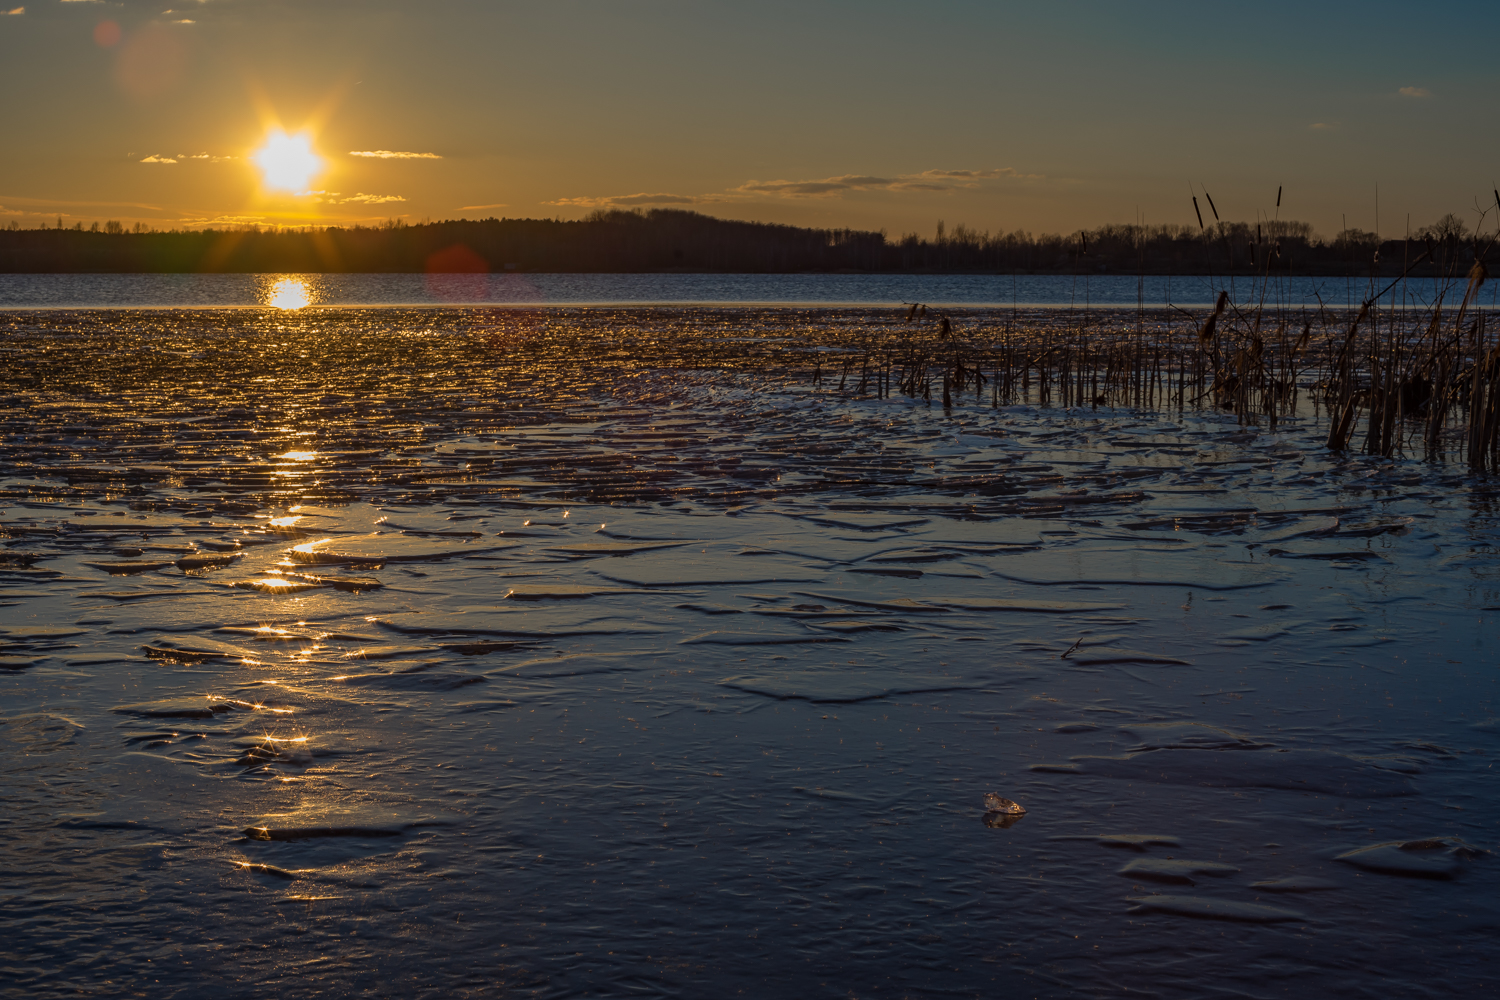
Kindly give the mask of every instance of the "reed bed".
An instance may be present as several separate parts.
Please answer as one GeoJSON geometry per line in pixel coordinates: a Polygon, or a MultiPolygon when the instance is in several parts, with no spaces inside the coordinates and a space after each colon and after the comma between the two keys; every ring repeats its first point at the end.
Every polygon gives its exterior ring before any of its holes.
{"type": "Polygon", "coordinates": [[[1068,408],[1126,407],[1166,411],[1211,407],[1234,413],[1242,424],[1275,426],[1278,419],[1308,410],[1328,422],[1328,449],[1462,461],[1480,472],[1500,469],[1500,334],[1478,300],[1489,275],[1481,259],[1466,273],[1429,283],[1426,302],[1398,294],[1402,278],[1378,288],[1356,308],[1267,306],[1265,293],[1246,304],[1223,291],[1210,311],[1103,311],[1006,318],[980,312],[950,314],[916,306],[846,334],[845,343],[815,360],[813,380],[850,395],[904,396],[946,406],[1018,404],[1068,408]]]}

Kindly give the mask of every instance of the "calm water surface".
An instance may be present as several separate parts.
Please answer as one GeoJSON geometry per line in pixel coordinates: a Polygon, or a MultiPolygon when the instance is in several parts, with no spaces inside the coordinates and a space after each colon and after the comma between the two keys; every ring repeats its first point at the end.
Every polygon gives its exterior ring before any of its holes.
{"type": "Polygon", "coordinates": [[[845,398],[790,368],[494,358],[381,313],[306,311],[248,337],[208,313],[180,319],[176,341],[128,318],[72,320],[55,333],[22,317],[6,328],[0,485],[0,738],[7,751],[0,915],[7,995],[598,996],[1450,997],[1494,992],[1500,919],[1495,641],[1499,488],[1445,466],[1329,455],[1315,414],[1256,429],[1214,412],[1142,413],[845,398]],[[992,791],[1029,810],[1010,825],[982,807],[992,791]]]}
{"type": "MultiPolygon", "coordinates": [[[[485,275],[355,274],[262,275],[248,274],[114,274],[58,275],[0,274],[0,308],[155,307],[235,307],[277,305],[372,306],[492,303],[506,305],[668,304],[849,304],[1020,305],[1066,307],[1212,305],[1221,289],[1230,291],[1236,303],[1347,308],[1384,287],[1386,280],[1373,289],[1368,280],[1347,278],[1291,278],[1262,282],[1241,278],[1090,275],[635,274],[509,274],[485,275]]],[[[1435,297],[1431,281],[1413,281],[1392,292],[1394,302],[1420,306],[1435,297]]],[[[1489,305],[1495,304],[1495,287],[1488,290],[1489,305]]]]}

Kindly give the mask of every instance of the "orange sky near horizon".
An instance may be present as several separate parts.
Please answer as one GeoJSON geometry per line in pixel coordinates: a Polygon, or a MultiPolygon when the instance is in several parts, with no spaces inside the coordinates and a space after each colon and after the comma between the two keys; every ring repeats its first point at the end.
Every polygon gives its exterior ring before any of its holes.
{"type": "Polygon", "coordinates": [[[931,234],[938,219],[990,231],[1066,232],[1107,222],[1194,223],[1190,194],[1207,188],[1225,219],[1272,217],[1278,185],[1287,191],[1280,217],[1306,220],[1327,236],[1348,225],[1398,236],[1449,211],[1494,229],[1493,176],[1500,173],[1500,141],[1488,127],[1500,76],[1487,60],[1458,58],[1452,41],[1500,26],[1495,7],[1463,3],[1420,14],[1388,4],[1260,5],[1254,12],[1172,4],[859,3],[509,2],[367,0],[189,0],[172,9],[131,0],[29,0],[0,10],[0,77],[10,98],[0,109],[0,225],[35,226],[113,220],[165,229],[252,224],[296,226],[493,217],[580,217],[599,208],[681,207],[729,218],[931,234]]]}

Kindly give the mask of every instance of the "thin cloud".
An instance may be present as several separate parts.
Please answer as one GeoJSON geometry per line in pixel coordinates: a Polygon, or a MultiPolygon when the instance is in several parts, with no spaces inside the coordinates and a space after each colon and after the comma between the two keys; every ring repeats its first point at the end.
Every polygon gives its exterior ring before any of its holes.
{"type": "Polygon", "coordinates": [[[1041,180],[1045,175],[1021,173],[1012,168],[985,169],[933,169],[914,174],[903,174],[889,177],[853,174],[809,180],[748,181],[726,192],[691,195],[668,193],[643,193],[615,196],[562,198],[542,203],[547,205],[577,208],[626,208],[650,205],[692,205],[744,201],[768,197],[785,198],[836,198],[850,192],[879,191],[944,193],[981,187],[985,182],[1008,180],[1041,180]]]}
{"type": "Polygon", "coordinates": [[[315,202],[332,205],[353,203],[368,204],[381,204],[406,201],[405,196],[393,195],[379,195],[360,193],[350,196],[345,196],[339,192],[332,192],[320,190],[301,191],[300,196],[312,196],[315,202]]]}
{"type": "Polygon", "coordinates": [[[1425,98],[1433,96],[1430,90],[1420,87],[1408,86],[1399,88],[1399,94],[1406,97],[1417,98],[1425,98]]]}
{"type": "Polygon", "coordinates": [[[1336,130],[1338,127],[1338,123],[1331,123],[1317,122],[1309,125],[1307,129],[1317,131],[1325,131],[1336,130]]]}
{"type": "Polygon", "coordinates": [[[830,198],[857,191],[898,191],[948,192],[979,187],[983,181],[1017,179],[1041,179],[1043,175],[1021,173],[1011,168],[993,168],[978,170],[948,170],[934,169],[915,174],[906,174],[889,177],[851,174],[812,180],[749,181],[734,189],[736,193],[790,198],[809,197],[830,198]]]}
{"type": "Polygon", "coordinates": [[[585,208],[634,207],[648,205],[672,205],[699,204],[723,199],[715,195],[691,196],[664,193],[640,193],[629,195],[617,196],[565,198],[543,203],[556,206],[585,208]]]}
{"type": "Polygon", "coordinates": [[[383,150],[374,150],[372,151],[351,151],[349,155],[357,157],[383,159],[442,159],[441,155],[433,153],[383,150]]]}
{"type": "Polygon", "coordinates": [[[508,207],[507,203],[497,203],[493,204],[464,206],[459,211],[473,211],[508,207]]]}
{"type": "Polygon", "coordinates": [[[153,154],[138,162],[153,164],[176,164],[179,162],[177,158],[169,157],[164,157],[153,154]]]}
{"type": "Polygon", "coordinates": [[[23,6],[8,10],[0,11],[0,15],[13,16],[17,16],[24,15],[26,10],[27,9],[23,6]]]}
{"type": "Polygon", "coordinates": [[[249,225],[263,223],[266,217],[262,216],[229,216],[225,215],[212,218],[190,218],[178,220],[179,224],[190,226],[238,225],[249,225]]]}

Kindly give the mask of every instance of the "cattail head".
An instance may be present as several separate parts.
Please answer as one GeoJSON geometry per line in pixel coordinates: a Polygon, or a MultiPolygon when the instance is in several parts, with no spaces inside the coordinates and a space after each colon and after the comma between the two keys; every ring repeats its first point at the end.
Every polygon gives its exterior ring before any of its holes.
{"type": "Polygon", "coordinates": [[[1478,290],[1487,279],[1488,273],[1482,258],[1476,260],[1468,273],[1469,282],[1470,286],[1469,291],[1471,295],[1478,290]]]}
{"type": "Polygon", "coordinates": [[[1216,304],[1214,311],[1206,321],[1199,335],[1200,345],[1206,345],[1214,340],[1218,320],[1227,307],[1228,299],[1227,291],[1221,291],[1216,304]]]}

